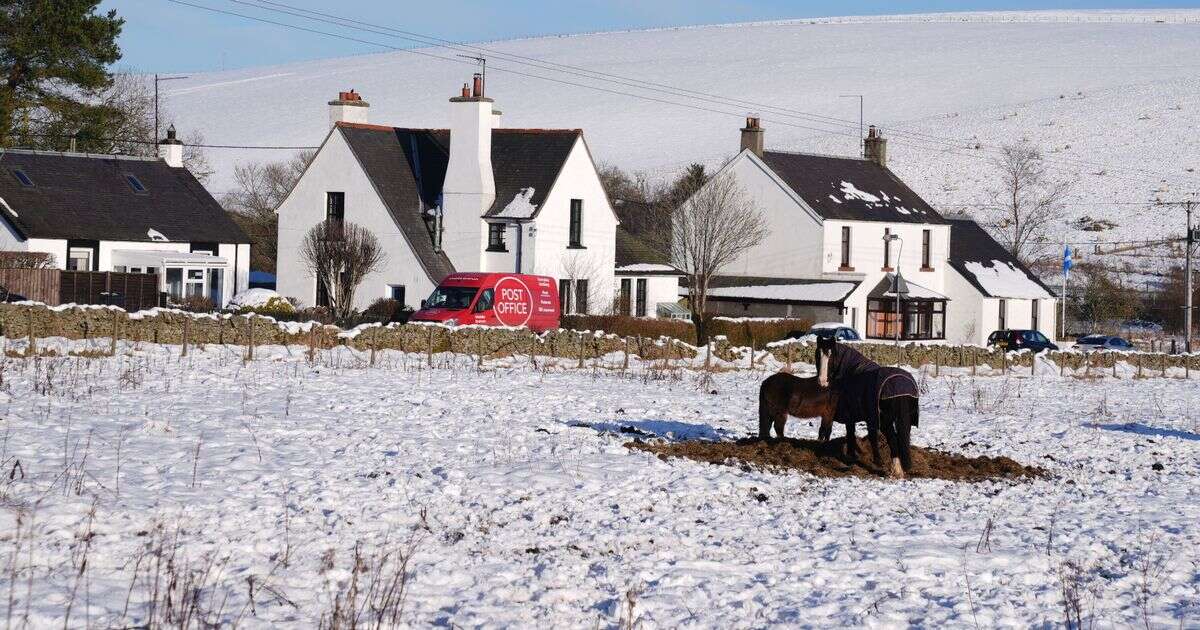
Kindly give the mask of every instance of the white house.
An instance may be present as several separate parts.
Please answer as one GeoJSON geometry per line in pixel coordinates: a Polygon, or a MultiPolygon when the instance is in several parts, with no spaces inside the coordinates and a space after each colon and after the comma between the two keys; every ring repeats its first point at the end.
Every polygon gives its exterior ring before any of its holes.
{"type": "Polygon", "coordinates": [[[464,86],[461,94],[449,99],[449,129],[420,129],[373,125],[367,122],[368,105],[355,91],[343,92],[330,105],[332,128],[308,168],[279,208],[278,291],[303,303],[319,304],[323,301],[315,280],[298,254],[305,233],[324,220],[347,221],[367,227],[383,244],[388,258],[384,269],[368,276],[356,293],[355,308],[364,308],[380,297],[391,297],[415,308],[447,274],[457,271],[496,271],[547,275],[559,280],[564,312],[596,312],[609,309],[614,292],[615,234],[618,222],[598,176],[581,129],[509,129],[500,126],[500,115],[477,77],[473,87],[464,86]]]}
{"type": "Polygon", "coordinates": [[[945,219],[886,167],[886,140],[872,127],[865,144],[867,159],[763,150],[764,131],[757,118],[750,117],[742,131],[741,151],[716,174],[732,176],[765,214],[769,236],[726,268],[712,295],[719,315],[786,316],[842,321],[869,339],[893,339],[900,319],[902,337],[908,341],[983,343],[996,328],[1036,328],[1053,338],[1055,298],[1035,276],[971,221],[945,219]],[[892,286],[897,269],[908,285],[901,301],[899,318],[892,286]]]}
{"type": "Polygon", "coordinates": [[[70,270],[158,273],[160,289],[178,300],[190,296],[209,297],[217,306],[224,306],[239,291],[247,288],[250,262],[250,240],[183,164],[182,145],[171,128],[159,147],[160,158],[149,158],[7,149],[0,152],[0,250],[49,253],[59,268],[70,270]]]}
{"type": "Polygon", "coordinates": [[[614,312],[619,315],[648,318],[669,317],[679,318],[687,316],[688,311],[678,305],[680,280],[683,276],[656,247],[628,231],[619,225],[616,230],[616,259],[615,278],[616,296],[614,312]]]}

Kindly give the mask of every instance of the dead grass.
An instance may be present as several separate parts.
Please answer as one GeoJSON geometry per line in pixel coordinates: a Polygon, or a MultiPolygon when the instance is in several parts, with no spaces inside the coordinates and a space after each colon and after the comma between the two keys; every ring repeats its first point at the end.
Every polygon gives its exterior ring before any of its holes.
{"type": "MultiPolygon", "coordinates": [[[[664,460],[674,457],[715,464],[741,466],[747,470],[755,468],[775,472],[801,471],[821,477],[840,478],[846,477],[875,478],[887,477],[886,465],[890,458],[885,440],[881,439],[880,450],[884,466],[876,467],[871,460],[867,439],[859,439],[860,459],[855,464],[848,463],[844,457],[844,437],[825,442],[790,438],[782,440],[763,441],[756,438],[746,438],[734,442],[688,441],[667,443],[634,441],[626,444],[628,448],[654,453],[664,460]]],[[[1042,469],[1023,465],[1007,457],[972,457],[914,446],[911,450],[912,467],[908,474],[909,478],[921,478],[973,482],[997,479],[1024,479],[1040,477],[1047,473],[1042,469]]]]}

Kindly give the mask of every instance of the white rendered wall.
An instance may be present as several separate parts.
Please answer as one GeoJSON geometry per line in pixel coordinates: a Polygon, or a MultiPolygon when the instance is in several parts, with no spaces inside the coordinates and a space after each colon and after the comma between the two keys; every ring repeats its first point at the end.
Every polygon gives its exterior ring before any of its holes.
{"type": "Polygon", "coordinates": [[[744,152],[732,160],[722,172],[730,173],[763,214],[767,224],[768,234],[760,244],[746,252],[720,271],[721,275],[784,277],[821,277],[821,224],[800,205],[788,189],[760,162],[744,152]]]}
{"type": "Polygon", "coordinates": [[[581,136],[571,151],[553,187],[545,199],[533,223],[537,233],[532,239],[526,238],[526,258],[522,264],[533,273],[561,279],[574,275],[589,278],[589,311],[605,313],[611,305],[611,297],[614,293],[615,231],[618,222],[602,186],[585,143],[581,136]],[[570,199],[583,199],[582,249],[569,249],[570,199]],[[577,274],[568,274],[572,268],[577,274]]]}
{"type": "Polygon", "coordinates": [[[647,282],[646,318],[657,318],[657,306],[662,303],[677,303],[679,299],[679,276],[621,275],[617,275],[614,279],[614,303],[619,303],[621,281],[625,279],[630,279],[630,312],[636,316],[637,294],[637,281],[644,278],[647,282]]]}
{"type": "Polygon", "coordinates": [[[380,240],[387,257],[383,270],[368,275],[355,294],[355,308],[363,309],[376,299],[385,295],[388,284],[394,284],[406,286],[406,303],[415,307],[432,292],[435,285],[410,249],[407,241],[346,143],[341,133],[335,129],[292,192],[277,211],[279,218],[279,245],[277,263],[277,291],[287,297],[297,298],[303,306],[314,305],[316,293],[316,279],[305,267],[299,255],[300,244],[306,232],[326,218],[326,192],[345,192],[345,220],[365,227],[380,240]]]}

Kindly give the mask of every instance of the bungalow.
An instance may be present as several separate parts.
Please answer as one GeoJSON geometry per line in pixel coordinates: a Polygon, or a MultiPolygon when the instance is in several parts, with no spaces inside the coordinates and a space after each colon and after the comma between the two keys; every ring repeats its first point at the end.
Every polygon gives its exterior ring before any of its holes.
{"type": "Polygon", "coordinates": [[[159,145],[159,158],[0,149],[0,250],[50,253],[55,266],[68,270],[158,273],[160,290],[179,300],[189,297],[209,297],[217,306],[225,306],[234,295],[248,286],[250,240],[183,164],[183,146],[172,127],[159,145]]]}

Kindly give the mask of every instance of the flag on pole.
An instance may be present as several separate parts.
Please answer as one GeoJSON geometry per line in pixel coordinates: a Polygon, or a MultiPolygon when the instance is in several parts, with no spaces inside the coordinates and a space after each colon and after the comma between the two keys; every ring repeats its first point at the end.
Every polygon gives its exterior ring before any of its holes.
{"type": "Polygon", "coordinates": [[[1072,252],[1070,246],[1066,245],[1064,249],[1063,260],[1062,266],[1064,275],[1068,275],[1073,265],[1072,252]]]}

